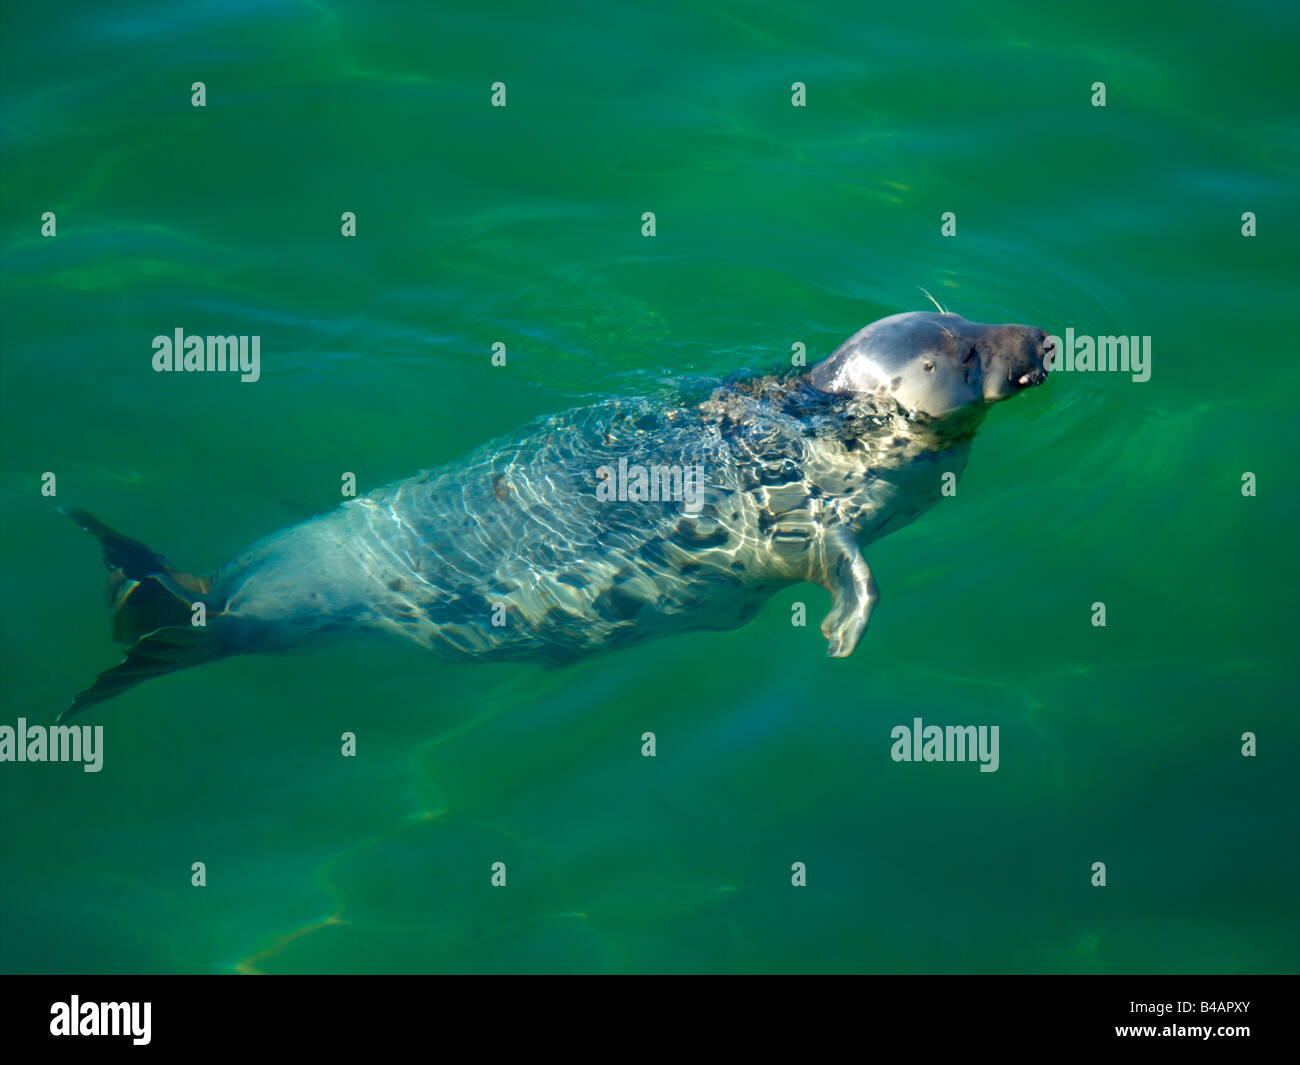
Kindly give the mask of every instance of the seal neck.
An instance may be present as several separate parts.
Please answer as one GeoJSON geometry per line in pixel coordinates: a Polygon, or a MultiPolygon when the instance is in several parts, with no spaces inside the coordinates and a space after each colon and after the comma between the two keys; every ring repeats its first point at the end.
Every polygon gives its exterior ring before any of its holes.
{"type": "Polygon", "coordinates": [[[852,449],[858,442],[896,436],[911,445],[907,450],[937,452],[969,442],[973,438],[987,411],[988,403],[974,403],[941,417],[908,411],[891,396],[851,392],[840,393],[824,391],[813,385],[806,373],[728,381],[724,387],[749,397],[802,424],[807,435],[836,439],[852,449]]]}

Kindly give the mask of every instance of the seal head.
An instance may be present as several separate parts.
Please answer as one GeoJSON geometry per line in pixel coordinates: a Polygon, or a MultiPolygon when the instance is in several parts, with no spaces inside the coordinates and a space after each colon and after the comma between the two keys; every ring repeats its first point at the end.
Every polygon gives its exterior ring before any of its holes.
{"type": "Polygon", "coordinates": [[[977,404],[982,407],[1045,381],[1052,350],[1045,331],[1022,325],[988,325],[972,322],[952,313],[912,312],[882,318],[856,333],[810,372],[809,381],[818,390],[833,393],[862,393],[893,397],[906,411],[941,418],[977,404]]]}

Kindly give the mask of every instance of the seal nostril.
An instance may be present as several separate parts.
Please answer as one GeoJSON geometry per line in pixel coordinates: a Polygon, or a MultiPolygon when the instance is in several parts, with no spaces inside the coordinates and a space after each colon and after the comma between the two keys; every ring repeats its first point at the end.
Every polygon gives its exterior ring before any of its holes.
{"type": "Polygon", "coordinates": [[[1050,336],[1044,335],[1041,345],[1041,352],[1038,359],[1039,365],[1040,380],[1050,372],[1051,364],[1055,357],[1056,349],[1055,343],[1050,336]]]}

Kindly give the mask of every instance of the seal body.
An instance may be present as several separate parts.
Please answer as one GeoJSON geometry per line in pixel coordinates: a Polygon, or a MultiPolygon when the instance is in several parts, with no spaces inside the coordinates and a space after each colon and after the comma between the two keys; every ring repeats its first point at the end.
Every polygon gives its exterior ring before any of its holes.
{"type": "Polygon", "coordinates": [[[139,643],[70,708],[79,710],[157,673],[231,654],[275,650],[335,634],[378,630],[404,638],[444,658],[535,661],[550,665],[672,632],[741,626],[781,587],[808,579],[831,591],[832,607],[822,626],[831,656],[847,656],[860,638],[878,594],[860,547],[914,519],[940,498],[945,473],[960,474],[987,405],[1045,377],[1043,332],[1025,327],[986,327],[946,314],[896,315],[857,334],[810,373],[725,382],[697,397],[613,399],[536,421],[516,437],[487,444],[460,461],[384,487],[326,514],[262,539],[207,579],[180,574],[143,547],[75,513],[100,540],[120,586],[134,590],[139,643]],[[177,623],[176,604],[191,608],[202,601],[208,622],[199,636],[177,623]],[[150,632],[150,605],[169,598],[172,614],[150,632]]]}
{"type": "Polygon", "coordinates": [[[403,480],[259,542],[218,571],[210,598],[231,630],[232,651],[300,643],[309,633],[370,628],[393,632],[445,657],[536,660],[556,665],[591,652],[679,630],[731,628],[748,620],[777,588],[804,579],[822,580],[821,539],[836,528],[866,542],[913,519],[938,498],[942,471],[961,472],[969,446],[962,441],[938,452],[922,447],[903,419],[880,414],[872,438],[847,448],[828,423],[849,404],[827,396],[821,402],[822,432],[777,399],[724,390],[702,406],[669,406],[647,399],[612,401],[546,419],[519,438],[492,442],[458,464],[403,480]],[[598,469],[703,470],[695,507],[684,499],[598,499],[598,469]]]}

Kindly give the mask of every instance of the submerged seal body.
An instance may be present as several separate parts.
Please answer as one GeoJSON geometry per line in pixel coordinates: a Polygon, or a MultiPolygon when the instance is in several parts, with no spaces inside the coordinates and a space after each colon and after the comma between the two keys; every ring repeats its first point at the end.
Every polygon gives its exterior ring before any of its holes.
{"type": "Polygon", "coordinates": [[[947,313],[897,314],[867,326],[808,372],[722,383],[704,397],[614,399],[536,421],[515,440],[491,442],[459,462],[392,484],[260,541],[206,579],[175,570],[160,556],[77,510],[68,513],[101,541],[115,603],[114,636],[133,645],[124,660],[78,697],[65,715],[81,711],[152,676],[233,654],[277,650],[331,634],[377,630],[403,637],[442,657],[566,663],[581,656],[672,632],[741,626],[781,587],[807,579],[831,592],[831,609],[822,624],[830,656],[847,656],[857,644],[879,595],[860,547],[911,521],[940,498],[944,474],[963,470],[972,438],[990,405],[1044,380],[1051,351],[1044,331],[1024,326],[984,326],[947,313]],[[200,602],[205,624],[193,625],[200,602]]]}

